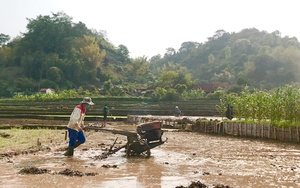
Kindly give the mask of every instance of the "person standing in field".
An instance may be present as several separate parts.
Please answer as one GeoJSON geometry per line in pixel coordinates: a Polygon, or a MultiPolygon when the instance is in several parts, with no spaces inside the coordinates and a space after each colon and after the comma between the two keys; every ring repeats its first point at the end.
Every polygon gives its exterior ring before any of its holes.
{"type": "Polygon", "coordinates": [[[107,117],[109,110],[109,106],[108,108],[107,104],[105,104],[103,110],[103,122],[102,127],[105,127],[107,122],[107,117]]]}
{"type": "Polygon", "coordinates": [[[92,105],[94,105],[91,98],[89,97],[84,97],[82,101],[81,101],[79,105],[75,106],[71,115],[70,118],[67,128],[68,129],[69,143],[67,150],[64,154],[66,156],[73,156],[75,148],[84,143],[86,139],[84,133],[85,126],[84,125],[84,120],[85,114],[88,108],[92,105]]]}
{"type": "Polygon", "coordinates": [[[181,115],[181,112],[178,106],[175,106],[174,111],[174,116],[176,116],[177,117],[181,115]]]}

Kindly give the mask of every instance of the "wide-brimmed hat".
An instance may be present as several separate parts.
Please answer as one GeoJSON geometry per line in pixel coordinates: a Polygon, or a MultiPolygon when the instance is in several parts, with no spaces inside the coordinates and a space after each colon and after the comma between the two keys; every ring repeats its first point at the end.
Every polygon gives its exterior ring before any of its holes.
{"type": "Polygon", "coordinates": [[[86,103],[90,105],[94,105],[94,103],[93,103],[91,98],[89,97],[84,97],[82,101],[79,103],[86,103]]]}

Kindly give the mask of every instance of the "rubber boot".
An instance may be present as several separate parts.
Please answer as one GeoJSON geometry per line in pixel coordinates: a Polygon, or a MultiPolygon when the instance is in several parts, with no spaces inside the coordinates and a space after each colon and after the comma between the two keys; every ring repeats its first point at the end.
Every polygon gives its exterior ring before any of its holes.
{"type": "MultiPolygon", "coordinates": [[[[82,142],[77,141],[76,142],[74,148],[74,149],[83,143],[80,143],[82,142]]],[[[69,147],[66,147],[65,150],[67,151],[69,147]]]]}
{"type": "Polygon", "coordinates": [[[73,156],[74,152],[74,147],[70,147],[70,145],[67,150],[64,154],[66,156],[73,156]]]}
{"type": "Polygon", "coordinates": [[[74,148],[75,148],[82,144],[80,141],[76,141],[74,148]]]}

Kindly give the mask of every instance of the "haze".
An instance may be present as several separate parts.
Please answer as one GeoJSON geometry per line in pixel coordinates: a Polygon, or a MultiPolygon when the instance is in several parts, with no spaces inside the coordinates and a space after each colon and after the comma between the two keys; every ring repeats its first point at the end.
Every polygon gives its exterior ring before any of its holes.
{"type": "Polygon", "coordinates": [[[31,18],[35,19],[38,15],[48,15],[62,11],[71,17],[75,23],[80,21],[86,24],[88,28],[100,31],[106,31],[109,41],[116,46],[123,44],[129,49],[131,57],[137,57],[142,56],[151,57],[158,54],[163,55],[168,47],[179,49],[183,42],[194,41],[202,43],[206,42],[207,38],[213,36],[217,30],[222,29],[228,32],[238,32],[243,29],[248,28],[254,28],[270,32],[277,30],[281,32],[283,36],[295,37],[300,38],[300,30],[298,17],[299,6],[296,0],[263,0],[265,1],[257,0],[248,1],[242,0],[212,0],[208,1],[200,0],[165,0],[161,1],[157,0],[111,0],[107,1],[101,0],[87,0],[83,1],[75,0],[11,0],[9,1],[1,0],[0,15],[0,33],[9,35],[13,38],[17,36],[22,32],[26,32],[27,18],[31,18]]]}

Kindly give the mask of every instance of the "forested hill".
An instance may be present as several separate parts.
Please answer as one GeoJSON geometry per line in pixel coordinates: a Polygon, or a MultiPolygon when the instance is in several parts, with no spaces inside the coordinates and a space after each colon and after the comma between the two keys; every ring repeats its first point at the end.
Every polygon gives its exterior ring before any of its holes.
{"type": "Polygon", "coordinates": [[[97,31],[87,28],[83,22],[74,23],[71,17],[61,11],[47,16],[40,15],[33,19],[28,19],[27,32],[13,39],[8,35],[0,33],[0,96],[9,95],[13,92],[23,92],[30,93],[37,92],[39,88],[48,87],[56,89],[75,89],[81,86],[88,87],[94,86],[98,88],[106,81],[112,80],[108,85],[112,82],[116,84],[128,79],[128,75],[132,74],[132,61],[129,57],[129,51],[125,45],[115,46],[108,41],[105,31],[97,31]]]}
{"type": "Polygon", "coordinates": [[[253,28],[245,29],[237,33],[229,33],[223,30],[219,30],[204,43],[192,42],[183,42],[179,50],[172,48],[168,48],[162,59],[159,55],[151,58],[151,68],[152,72],[159,75],[166,71],[180,71],[185,73],[191,73],[193,80],[197,83],[227,82],[233,85],[248,85],[256,87],[268,89],[300,81],[299,69],[300,65],[300,45],[296,37],[291,38],[287,36],[282,37],[280,31],[275,31],[271,33],[253,28]]]}
{"type": "Polygon", "coordinates": [[[169,47],[164,54],[151,57],[145,57],[131,58],[129,49],[124,45],[115,46],[110,42],[104,31],[97,31],[87,28],[83,22],[74,23],[71,17],[61,11],[45,16],[41,15],[34,19],[28,19],[27,31],[21,35],[13,39],[8,35],[0,33],[0,97],[12,96],[14,92],[36,93],[41,88],[53,88],[57,90],[72,89],[77,89],[81,87],[102,91],[102,94],[123,95],[130,93],[138,87],[149,88],[156,92],[161,91],[157,96],[165,95],[169,89],[175,89],[169,93],[181,95],[193,89],[195,84],[212,83],[218,82],[227,83],[233,88],[239,89],[246,86],[270,89],[281,85],[299,82],[300,46],[297,38],[282,36],[278,30],[270,33],[253,28],[234,33],[229,33],[223,30],[219,30],[204,43],[192,42],[183,42],[179,50],[169,47]]]}

